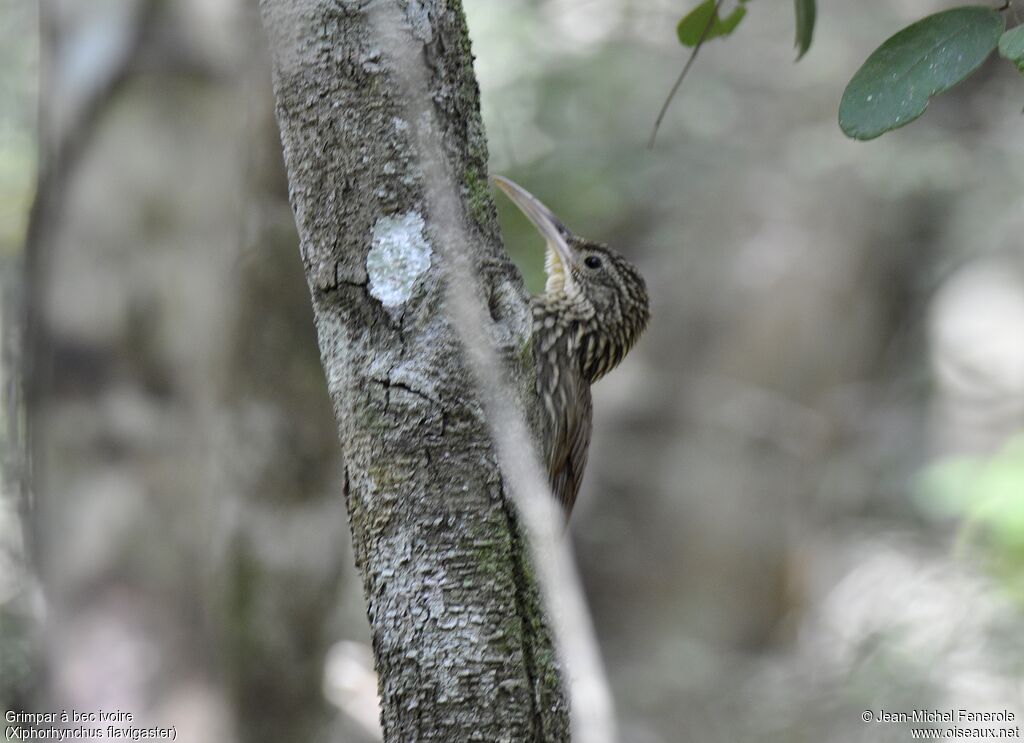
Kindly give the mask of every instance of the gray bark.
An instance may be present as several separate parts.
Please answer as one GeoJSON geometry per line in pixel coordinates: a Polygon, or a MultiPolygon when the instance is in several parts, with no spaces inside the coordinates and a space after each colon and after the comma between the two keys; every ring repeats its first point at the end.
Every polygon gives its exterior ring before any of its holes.
{"type": "Polygon", "coordinates": [[[533,386],[526,293],[501,246],[486,180],[486,149],[464,16],[458,3],[263,0],[262,9],[274,56],[275,94],[291,194],[326,375],[346,459],[345,490],[357,563],[363,578],[380,682],[383,728],[388,741],[527,741],[568,739],[568,714],[552,642],[486,418],[452,315],[448,281],[467,285],[491,312],[478,320],[512,366],[512,382],[520,392],[533,386]],[[439,180],[457,188],[455,225],[434,196],[439,180]]]}

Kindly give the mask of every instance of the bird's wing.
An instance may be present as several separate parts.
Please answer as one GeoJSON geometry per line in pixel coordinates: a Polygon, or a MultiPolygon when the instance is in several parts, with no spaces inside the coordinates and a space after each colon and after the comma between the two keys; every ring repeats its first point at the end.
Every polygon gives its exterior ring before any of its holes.
{"type": "Polygon", "coordinates": [[[549,464],[549,472],[553,494],[562,505],[567,519],[570,515],[579,491],[587,459],[592,426],[592,405],[590,387],[585,381],[581,381],[575,391],[577,404],[567,406],[567,417],[563,422],[564,428],[557,437],[549,464]]]}

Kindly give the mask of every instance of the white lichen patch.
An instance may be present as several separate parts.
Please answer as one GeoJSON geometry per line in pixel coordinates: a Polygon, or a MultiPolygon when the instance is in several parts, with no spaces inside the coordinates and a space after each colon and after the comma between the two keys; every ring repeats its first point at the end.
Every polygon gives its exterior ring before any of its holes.
{"type": "Polygon", "coordinates": [[[409,0],[406,11],[407,19],[415,36],[427,44],[433,42],[433,30],[427,6],[420,0],[409,0]]]}
{"type": "Polygon", "coordinates": [[[415,281],[431,266],[431,248],[424,235],[424,221],[418,212],[412,211],[403,215],[383,217],[378,220],[372,229],[372,246],[367,256],[366,264],[370,293],[387,307],[394,307],[402,304],[410,298],[415,281]]]}

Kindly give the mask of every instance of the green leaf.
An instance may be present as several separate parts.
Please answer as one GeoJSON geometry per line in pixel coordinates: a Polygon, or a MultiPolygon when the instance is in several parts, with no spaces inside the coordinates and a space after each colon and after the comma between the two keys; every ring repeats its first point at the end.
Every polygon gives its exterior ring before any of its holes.
{"type": "Polygon", "coordinates": [[[1017,435],[993,456],[984,458],[951,458],[933,464],[922,473],[918,494],[921,505],[941,517],[955,516],[966,519],[969,525],[983,528],[992,539],[996,548],[1015,551],[1024,548],[1024,476],[1024,435],[1017,435]]]}
{"type": "Polygon", "coordinates": [[[798,61],[803,57],[811,46],[816,19],[816,0],[795,0],[796,32],[796,38],[795,45],[798,50],[798,61]]]}
{"type": "Polygon", "coordinates": [[[1024,24],[1004,33],[999,41],[999,53],[1005,58],[1016,64],[1022,73],[1024,73],[1024,24]]]}
{"type": "Polygon", "coordinates": [[[850,138],[869,140],[910,123],[925,111],[931,97],[946,91],[973,73],[996,47],[1005,27],[1004,18],[995,9],[984,7],[961,7],[930,16],[898,32],[872,53],[847,86],[839,110],[839,125],[850,138]]]}
{"type": "Polygon", "coordinates": [[[715,0],[707,0],[696,7],[681,20],[677,27],[677,33],[680,43],[684,46],[692,48],[700,43],[714,38],[727,36],[732,33],[742,20],[746,13],[746,8],[741,4],[723,19],[718,16],[715,0]]]}

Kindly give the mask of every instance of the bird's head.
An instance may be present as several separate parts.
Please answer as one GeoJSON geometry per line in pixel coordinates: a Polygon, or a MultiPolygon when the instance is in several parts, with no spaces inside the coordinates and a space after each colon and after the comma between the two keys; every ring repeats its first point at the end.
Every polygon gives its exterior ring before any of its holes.
{"type": "Polygon", "coordinates": [[[617,364],[643,332],[649,319],[649,302],[645,282],[636,267],[618,252],[605,245],[587,240],[572,233],[550,209],[522,187],[501,176],[492,176],[496,184],[530,220],[546,241],[545,271],[547,276],[545,296],[556,302],[564,297],[574,305],[587,330],[592,329],[596,337],[584,339],[586,343],[607,344],[605,349],[594,349],[596,354],[607,358],[590,363],[596,366],[587,374],[595,379],[617,364]]]}

